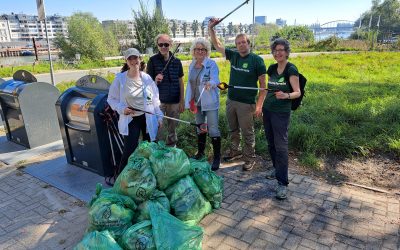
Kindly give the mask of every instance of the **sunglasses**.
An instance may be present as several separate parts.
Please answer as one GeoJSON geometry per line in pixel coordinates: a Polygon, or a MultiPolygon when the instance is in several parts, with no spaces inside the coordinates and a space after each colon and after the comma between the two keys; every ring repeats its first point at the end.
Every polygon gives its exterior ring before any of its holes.
{"type": "Polygon", "coordinates": [[[194,51],[202,52],[206,52],[208,50],[205,48],[194,48],[194,51]]]}
{"type": "Polygon", "coordinates": [[[158,43],[159,48],[160,47],[165,47],[167,48],[171,45],[169,43],[158,43]]]}

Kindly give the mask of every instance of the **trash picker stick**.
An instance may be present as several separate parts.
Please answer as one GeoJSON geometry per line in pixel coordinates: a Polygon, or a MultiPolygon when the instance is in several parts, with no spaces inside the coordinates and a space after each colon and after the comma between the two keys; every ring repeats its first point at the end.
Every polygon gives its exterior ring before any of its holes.
{"type": "Polygon", "coordinates": [[[217,21],[215,25],[219,24],[221,22],[230,15],[245,4],[246,4],[250,1],[248,0],[247,0],[233,10],[223,17],[217,21]]]}

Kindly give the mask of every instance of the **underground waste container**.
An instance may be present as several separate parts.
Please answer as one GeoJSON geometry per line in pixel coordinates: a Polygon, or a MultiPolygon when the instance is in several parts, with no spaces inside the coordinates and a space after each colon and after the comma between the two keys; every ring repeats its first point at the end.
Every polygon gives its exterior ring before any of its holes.
{"type": "Polygon", "coordinates": [[[0,83],[0,110],[1,118],[4,124],[6,135],[8,140],[24,146],[28,148],[32,148],[53,142],[60,139],[60,135],[55,106],[54,106],[59,96],[59,92],[57,88],[48,83],[42,82],[37,82],[36,78],[28,71],[18,70],[13,74],[13,79],[0,83]]]}
{"type": "Polygon", "coordinates": [[[68,89],[61,95],[56,103],[56,109],[67,161],[68,163],[93,172],[105,177],[113,175],[115,166],[120,160],[121,154],[117,144],[115,143],[116,137],[120,136],[117,127],[117,116],[105,116],[106,112],[108,91],[110,84],[104,78],[94,75],[88,75],[81,78],[76,82],[76,86],[68,89]],[[107,123],[104,119],[109,118],[107,123]]]}

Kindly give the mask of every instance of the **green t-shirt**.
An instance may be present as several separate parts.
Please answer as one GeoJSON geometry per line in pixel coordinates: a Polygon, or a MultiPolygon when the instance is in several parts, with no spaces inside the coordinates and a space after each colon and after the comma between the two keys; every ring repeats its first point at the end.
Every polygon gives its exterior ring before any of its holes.
{"type": "MultiPolygon", "coordinates": [[[[234,86],[258,87],[258,77],[266,73],[266,67],[263,59],[259,56],[253,53],[250,53],[244,57],[241,57],[239,53],[230,49],[225,49],[226,59],[229,60],[231,65],[229,85],[234,86]]],[[[258,90],[250,90],[244,89],[228,88],[228,98],[232,100],[244,103],[251,104],[255,104],[255,98],[257,94],[258,90]]]]}
{"type": "Polygon", "coordinates": [[[270,65],[268,69],[267,73],[269,77],[268,82],[268,92],[266,98],[264,102],[263,107],[270,111],[275,112],[291,112],[291,99],[277,99],[274,92],[280,90],[287,93],[291,93],[290,83],[288,83],[290,76],[294,75],[295,76],[299,76],[298,70],[294,64],[288,63],[285,69],[282,74],[278,74],[277,69],[277,64],[270,65]],[[287,80],[285,75],[285,71],[287,71],[287,80]]]}

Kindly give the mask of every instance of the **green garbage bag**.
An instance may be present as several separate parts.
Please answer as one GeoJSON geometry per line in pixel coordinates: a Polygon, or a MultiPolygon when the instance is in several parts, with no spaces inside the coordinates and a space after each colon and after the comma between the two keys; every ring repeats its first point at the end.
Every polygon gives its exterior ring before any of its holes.
{"type": "Polygon", "coordinates": [[[191,158],[189,160],[190,162],[191,170],[190,174],[194,173],[196,171],[201,169],[207,171],[211,171],[211,167],[209,163],[205,160],[198,160],[191,158]]]}
{"type": "Polygon", "coordinates": [[[158,143],[158,144],[154,142],[142,141],[138,146],[130,157],[129,156],[128,163],[132,158],[143,157],[149,159],[150,157],[155,151],[164,147],[164,144],[160,143],[158,143]]]}
{"type": "Polygon", "coordinates": [[[164,192],[160,191],[156,189],[153,193],[149,200],[142,203],[138,205],[138,214],[136,218],[136,221],[150,220],[149,209],[149,204],[152,203],[159,206],[167,212],[169,213],[170,211],[170,205],[169,201],[164,192]]]}
{"type": "Polygon", "coordinates": [[[89,233],[85,235],[81,242],[77,244],[74,248],[74,250],[94,250],[92,249],[101,250],[122,250],[122,249],[117,243],[108,230],[98,232],[100,231],[94,231],[89,233]]]}
{"type": "Polygon", "coordinates": [[[192,175],[192,177],[199,189],[206,198],[211,204],[213,208],[217,209],[221,207],[222,200],[223,196],[223,178],[219,176],[212,171],[200,169],[197,169],[192,175]]]}
{"type": "Polygon", "coordinates": [[[151,220],[153,232],[153,238],[155,242],[157,250],[202,250],[202,243],[203,231],[201,227],[197,226],[191,226],[187,225],[181,221],[154,204],[150,204],[149,209],[151,220]]]}
{"type": "Polygon", "coordinates": [[[212,211],[212,208],[210,202],[206,200],[190,176],[186,176],[165,190],[166,195],[169,199],[171,208],[171,213],[184,222],[189,225],[195,225],[206,215],[212,211]]]}
{"type": "Polygon", "coordinates": [[[125,249],[130,250],[156,250],[155,241],[154,243],[153,236],[152,226],[150,220],[145,220],[134,225],[127,229],[121,238],[119,242],[121,246],[125,249]]]}
{"type": "Polygon", "coordinates": [[[116,193],[126,195],[130,197],[137,203],[139,203],[149,199],[152,194],[156,188],[157,183],[154,175],[151,169],[150,161],[145,158],[141,157],[131,158],[126,166],[120,174],[114,184],[113,189],[116,193]]]}
{"type": "Polygon", "coordinates": [[[150,157],[151,166],[154,174],[157,180],[157,187],[161,190],[165,189],[183,177],[190,173],[190,163],[186,155],[183,150],[177,148],[169,147],[165,147],[165,148],[155,151],[150,157]]]}
{"type": "Polygon", "coordinates": [[[130,198],[126,196],[114,193],[110,190],[103,190],[103,192],[101,188],[97,190],[96,197],[91,201],[91,205],[89,211],[89,223],[88,232],[95,231],[99,231],[108,230],[114,238],[118,238],[122,235],[124,231],[132,225],[132,220],[136,206],[135,202],[130,198]]]}

